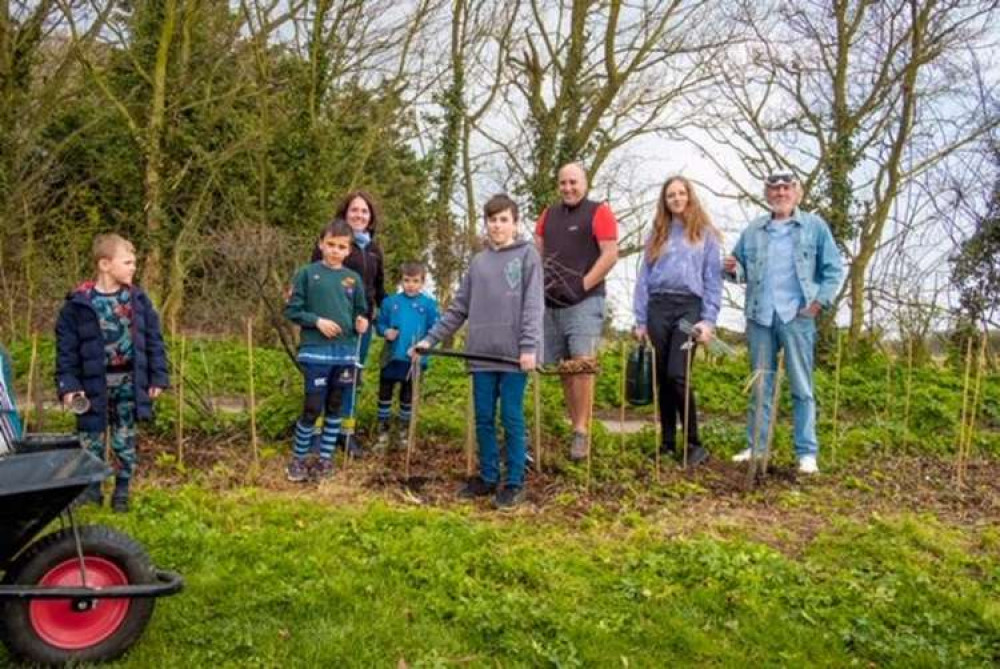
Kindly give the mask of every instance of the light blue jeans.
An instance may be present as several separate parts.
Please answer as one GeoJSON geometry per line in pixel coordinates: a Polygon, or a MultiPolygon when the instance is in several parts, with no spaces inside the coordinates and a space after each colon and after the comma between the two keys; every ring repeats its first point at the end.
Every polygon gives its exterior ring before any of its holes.
{"type": "Polygon", "coordinates": [[[757,404],[762,400],[762,414],[759,424],[760,430],[756,444],[756,452],[763,452],[766,442],[769,422],[772,414],[773,385],[779,350],[784,350],[785,367],[790,386],[793,404],[794,438],[795,451],[798,458],[809,455],[816,456],[818,452],[816,433],[816,407],[813,378],[816,325],[814,318],[799,316],[784,324],[776,314],[769,328],[748,319],[747,336],[752,372],[759,371],[762,382],[754,385],[754,391],[750,396],[747,429],[748,446],[755,447],[754,428],[757,424],[757,404]]]}

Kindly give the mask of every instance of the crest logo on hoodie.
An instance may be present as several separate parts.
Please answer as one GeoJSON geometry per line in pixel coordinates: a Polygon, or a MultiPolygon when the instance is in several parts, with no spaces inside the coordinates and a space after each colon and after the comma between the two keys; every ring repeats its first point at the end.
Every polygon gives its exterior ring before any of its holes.
{"type": "Polygon", "coordinates": [[[508,262],[504,269],[505,278],[510,289],[515,290],[520,287],[522,278],[522,259],[519,257],[508,262]]]}

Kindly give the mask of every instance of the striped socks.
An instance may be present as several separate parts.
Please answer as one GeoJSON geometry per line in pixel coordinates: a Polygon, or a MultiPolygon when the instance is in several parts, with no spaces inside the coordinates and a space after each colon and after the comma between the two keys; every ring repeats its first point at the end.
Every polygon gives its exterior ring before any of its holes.
{"type": "Polygon", "coordinates": [[[293,445],[294,456],[300,459],[305,458],[309,452],[311,445],[313,433],[313,427],[309,425],[303,425],[300,421],[296,421],[293,445]]]}
{"type": "Polygon", "coordinates": [[[328,415],[324,417],[323,428],[320,443],[320,450],[319,455],[321,459],[330,460],[336,447],[337,438],[341,430],[342,421],[341,417],[328,415]]]}

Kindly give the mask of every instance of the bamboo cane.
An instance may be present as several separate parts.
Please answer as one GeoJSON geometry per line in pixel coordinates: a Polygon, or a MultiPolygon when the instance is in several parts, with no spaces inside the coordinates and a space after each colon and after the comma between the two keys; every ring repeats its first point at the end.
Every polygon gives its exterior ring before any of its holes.
{"type": "Polygon", "coordinates": [[[29,364],[27,396],[26,408],[22,413],[23,430],[26,434],[29,430],[29,409],[32,423],[38,418],[35,415],[36,405],[34,400],[36,367],[38,343],[38,337],[37,332],[33,332],[31,339],[32,343],[29,364]]]}
{"type": "Polygon", "coordinates": [[[214,384],[212,371],[208,362],[203,341],[199,341],[198,344],[199,355],[205,375],[208,388],[209,401],[209,405],[213,414],[217,412],[217,407],[214,392],[214,384]]]}
{"type": "Polygon", "coordinates": [[[836,464],[836,455],[840,436],[838,416],[842,360],[843,336],[843,331],[838,330],[837,337],[837,345],[835,363],[834,390],[834,396],[832,414],[832,425],[833,431],[831,449],[831,464],[836,464]]]}
{"type": "Polygon", "coordinates": [[[964,486],[964,453],[965,433],[967,422],[972,350],[972,339],[970,338],[967,343],[963,380],[962,401],[962,409],[958,437],[958,446],[956,462],[956,480],[958,487],[964,486]]]}
{"type": "Polygon", "coordinates": [[[464,450],[466,455],[466,473],[467,477],[472,477],[474,470],[474,446],[475,442],[474,427],[474,400],[472,375],[470,375],[467,395],[466,414],[466,429],[464,450]]]}
{"type": "Polygon", "coordinates": [[[762,473],[766,476],[771,451],[770,449],[776,427],[779,405],[780,395],[780,391],[783,379],[785,351],[779,352],[772,393],[772,398],[771,409],[765,442],[762,464],[762,473]]]}
{"type": "Polygon", "coordinates": [[[684,390],[684,404],[682,420],[683,460],[682,466],[686,471],[688,464],[689,419],[690,403],[690,379],[692,368],[692,354],[694,341],[693,337],[689,337],[688,342],[689,346],[686,350],[684,390]]]}
{"type": "Polygon", "coordinates": [[[586,482],[588,491],[591,485],[592,470],[593,432],[593,414],[595,395],[596,375],[591,373],[584,376],[588,381],[587,386],[588,390],[587,405],[587,463],[586,482]]]}
{"type": "Polygon", "coordinates": [[[886,379],[885,392],[886,392],[884,408],[884,420],[887,425],[890,420],[892,412],[892,403],[893,395],[892,391],[893,383],[893,379],[894,361],[888,349],[887,348],[885,353],[886,361],[886,379]]]}
{"type": "Polygon", "coordinates": [[[621,342],[621,366],[620,399],[619,429],[620,441],[620,455],[624,456],[626,439],[625,436],[625,418],[626,396],[627,358],[627,348],[624,338],[621,342]]]}
{"type": "Polygon", "coordinates": [[[541,382],[541,376],[536,368],[533,372],[532,385],[533,385],[534,415],[535,466],[536,472],[540,474],[542,470],[543,449],[542,444],[542,431],[541,427],[542,421],[541,382]]]}
{"type": "Polygon", "coordinates": [[[652,358],[653,380],[654,427],[655,437],[655,473],[656,481],[660,482],[661,466],[660,460],[661,434],[661,425],[659,403],[659,385],[658,362],[655,344],[650,346],[652,358]]]}
{"type": "Polygon", "coordinates": [[[965,452],[963,458],[963,469],[962,476],[964,480],[967,470],[968,459],[971,455],[981,398],[980,394],[985,365],[986,345],[987,334],[984,330],[976,362],[976,370],[973,387],[968,424],[966,429],[965,452]]]}
{"type": "Polygon", "coordinates": [[[903,447],[908,446],[908,437],[910,410],[912,386],[913,362],[913,340],[912,335],[908,338],[907,347],[907,371],[905,383],[904,400],[903,440],[903,447]]]}
{"type": "Polygon", "coordinates": [[[247,322],[248,379],[250,424],[251,428],[251,444],[253,460],[255,470],[259,468],[259,449],[256,418],[255,364],[253,328],[253,319],[248,317],[247,322]]]}
{"type": "Polygon", "coordinates": [[[181,334],[180,343],[180,349],[178,363],[177,396],[177,411],[176,434],[177,458],[178,466],[183,467],[184,459],[184,417],[185,387],[186,347],[186,338],[181,334]]]}
{"type": "Polygon", "coordinates": [[[763,419],[764,401],[764,382],[768,372],[759,366],[762,356],[759,351],[757,357],[757,365],[751,382],[756,389],[756,409],[750,448],[751,452],[748,464],[746,488],[749,489],[755,486],[759,464],[759,449],[760,433],[763,419]]]}

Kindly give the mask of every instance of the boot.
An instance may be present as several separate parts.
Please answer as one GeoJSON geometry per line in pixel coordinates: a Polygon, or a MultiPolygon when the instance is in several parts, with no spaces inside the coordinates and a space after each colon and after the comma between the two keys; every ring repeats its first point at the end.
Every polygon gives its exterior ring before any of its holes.
{"type": "Polygon", "coordinates": [[[116,479],[115,488],[111,497],[111,506],[113,512],[120,513],[126,513],[129,509],[129,486],[130,480],[127,478],[120,477],[116,479]]]}

